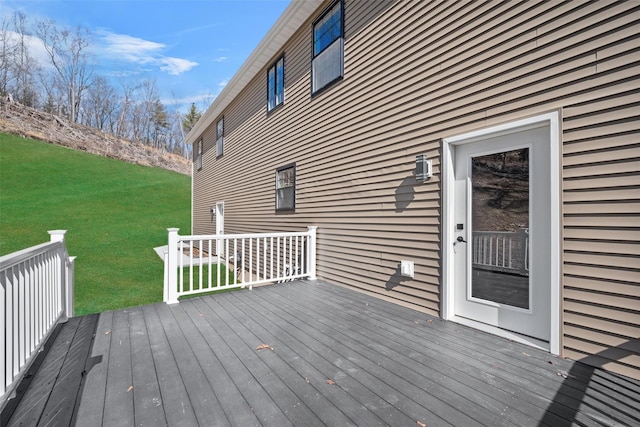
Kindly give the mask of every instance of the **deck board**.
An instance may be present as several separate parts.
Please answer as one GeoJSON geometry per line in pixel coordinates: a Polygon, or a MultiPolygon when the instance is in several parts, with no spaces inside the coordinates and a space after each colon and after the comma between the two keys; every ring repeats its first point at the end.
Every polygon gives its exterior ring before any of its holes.
{"type": "Polygon", "coordinates": [[[640,381],[552,356],[546,352],[490,335],[335,285],[301,281],[184,300],[175,305],[157,304],[73,319],[63,326],[7,425],[74,425],[108,426],[117,425],[222,426],[331,426],[478,425],[505,426],[640,425],[640,381]]]}
{"type": "Polygon", "coordinates": [[[106,390],[106,383],[109,361],[113,312],[108,312],[100,314],[96,328],[95,335],[92,348],[85,366],[85,376],[81,391],[82,403],[77,409],[74,414],[74,420],[81,419],[88,425],[102,425],[106,390]]]}
{"type": "Polygon", "coordinates": [[[227,419],[225,422],[221,421],[220,425],[242,425],[251,426],[260,424],[254,413],[246,410],[248,405],[244,397],[223,366],[205,337],[208,333],[206,327],[197,327],[193,320],[194,316],[199,317],[200,313],[193,304],[189,305],[182,305],[173,311],[176,320],[184,331],[188,346],[191,347],[206,377],[210,384],[215,384],[215,396],[218,400],[227,419]]]}
{"type": "MultiPolygon", "coordinates": [[[[255,311],[262,313],[265,319],[270,319],[279,333],[291,335],[294,354],[304,354],[304,347],[309,348],[316,358],[312,363],[323,368],[324,377],[317,384],[319,391],[325,393],[326,388],[335,389],[335,384],[327,384],[328,379],[334,382],[340,381],[340,387],[354,396],[358,396],[358,400],[370,410],[374,412],[385,424],[400,425],[417,422],[408,417],[400,409],[393,405],[398,400],[391,390],[387,390],[382,382],[364,371],[359,375],[345,374],[345,365],[350,365],[348,352],[339,352],[336,346],[327,345],[322,334],[315,327],[309,328],[303,325],[300,318],[287,316],[284,312],[267,305],[265,296],[258,296],[256,300],[253,295],[246,295],[246,300],[251,301],[255,311]]],[[[349,367],[350,371],[358,371],[358,369],[349,367]]],[[[281,339],[279,334],[274,341],[281,339]]]]}
{"type": "Polygon", "coordinates": [[[63,366],[64,360],[72,342],[74,336],[80,324],[80,319],[70,319],[61,329],[57,335],[54,342],[32,380],[30,385],[21,398],[20,402],[7,423],[7,427],[23,425],[36,425],[45,409],[48,400],[51,395],[56,380],[63,366]]]}
{"type": "MultiPolygon", "coordinates": [[[[415,401],[434,407],[442,408],[440,417],[456,425],[470,425],[475,422],[482,424],[494,424],[496,416],[504,409],[504,404],[492,396],[480,392],[484,383],[477,384],[478,388],[474,390],[470,386],[471,379],[460,374],[460,370],[440,365],[435,357],[425,357],[423,351],[428,342],[417,342],[413,349],[402,344],[408,337],[402,332],[407,326],[389,332],[370,322],[360,312],[353,315],[344,314],[338,309],[327,309],[327,303],[322,309],[325,314],[329,314],[330,322],[325,319],[318,320],[328,327],[335,325],[332,329],[351,342],[350,348],[357,348],[361,355],[378,354],[388,361],[385,364],[386,374],[378,374],[382,378],[389,377],[388,384],[405,393],[409,390],[413,390],[415,401]],[[432,369],[438,371],[438,375],[425,375],[419,367],[427,365],[432,369]],[[467,414],[473,414],[473,420],[469,420],[467,414]],[[402,381],[405,377],[410,381],[402,381]]],[[[311,312],[314,307],[306,307],[305,311],[311,312]]],[[[416,327],[415,323],[411,322],[407,327],[416,327]]]]}
{"type": "Polygon", "coordinates": [[[411,371],[395,360],[401,355],[387,347],[376,345],[380,337],[373,335],[363,335],[360,330],[345,322],[336,321],[334,317],[318,311],[317,305],[309,305],[299,301],[289,301],[281,294],[269,301],[274,309],[278,304],[289,317],[285,319],[286,323],[296,321],[300,324],[305,324],[310,334],[326,348],[335,353],[334,362],[340,369],[336,374],[335,382],[339,385],[343,375],[368,378],[373,391],[387,402],[396,406],[413,422],[430,418],[430,425],[437,425],[441,422],[447,422],[456,425],[482,425],[482,420],[488,415],[482,407],[471,402],[471,406],[459,411],[452,406],[453,401],[463,406],[468,403],[463,400],[456,400],[447,389],[442,387],[415,371],[411,371]],[[427,387],[438,391],[432,394],[425,392],[427,387]],[[425,412],[424,407],[431,408],[432,414],[425,412]],[[470,417],[467,413],[473,413],[475,417],[470,417]],[[426,389],[420,389],[419,382],[426,389]],[[437,422],[432,415],[440,418],[437,422]]]}
{"type": "MultiPolygon", "coordinates": [[[[334,406],[329,399],[312,387],[306,382],[306,378],[291,368],[284,359],[290,359],[291,353],[276,352],[272,346],[258,350],[255,354],[264,363],[264,367],[274,373],[288,389],[289,399],[293,404],[297,414],[287,416],[294,425],[299,425],[303,422],[307,425],[354,425],[352,421],[341,412],[332,410],[334,406]]],[[[259,330],[255,328],[255,324],[250,324],[247,314],[233,309],[231,304],[226,304],[215,311],[221,320],[241,339],[247,343],[257,343],[252,352],[260,345],[270,346],[263,338],[259,330]]],[[[272,381],[260,381],[263,388],[271,388],[272,381]]]]}
{"type": "Polygon", "coordinates": [[[158,375],[159,386],[161,393],[163,406],[167,424],[174,426],[189,426],[197,425],[197,419],[177,364],[172,350],[164,330],[156,305],[143,307],[144,314],[155,368],[158,375]]]}
{"type": "Polygon", "coordinates": [[[146,426],[166,425],[166,418],[161,404],[162,398],[159,385],[143,312],[140,308],[128,309],[131,340],[131,353],[133,402],[135,410],[135,425],[146,426]]]}
{"type": "MultiPolygon", "coordinates": [[[[346,387],[327,387],[327,380],[334,377],[335,367],[319,354],[322,349],[320,345],[316,348],[305,344],[298,339],[289,330],[292,325],[284,323],[285,327],[280,329],[278,322],[270,318],[270,312],[259,305],[248,305],[244,295],[237,295],[237,297],[230,301],[235,311],[246,316],[241,320],[259,335],[263,343],[271,345],[278,356],[308,384],[313,392],[323,394],[331,404],[348,418],[344,425],[386,425],[382,419],[366,408],[365,404],[354,398],[350,391],[354,391],[359,395],[363,396],[362,388],[359,383],[353,382],[346,387]]],[[[374,405],[375,401],[369,400],[370,408],[374,405]]]]}
{"type": "Polygon", "coordinates": [[[78,398],[78,394],[84,374],[87,359],[92,343],[98,317],[97,314],[80,318],[80,321],[69,346],[46,405],[43,411],[42,418],[47,419],[54,418],[60,421],[60,425],[65,425],[70,424],[78,398]]]}
{"type": "Polygon", "coordinates": [[[230,375],[246,396],[250,407],[255,411],[261,423],[270,422],[281,425],[293,425],[289,417],[294,414],[296,396],[288,391],[280,378],[272,371],[268,369],[258,356],[255,349],[259,344],[246,342],[240,339],[220,317],[217,313],[217,307],[211,307],[208,303],[210,299],[198,301],[197,307],[203,318],[210,326],[214,327],[221,343],[222,358],[230,371],[230,375]],[[269,386],[265,387],[266,382],[269,386]]]}
{"type": "Polygon", "coordinates": [[[227,419],[218,400],[193,351],[187,343],[184,332],[175,320],[172,309],[165,304],[156,306],[160,320],[164,329],[178,369],[199,425],[208,425],[215,426],[227,424],[227,419]]]}
{"type": "Polygon", "coordinates": [[[134,415],[133,394],[130,389],[133,385],[132,373],[130,335],[128,316],[128,310],[114,312],[112,328],[110,335],[111,339],[107,378],[106,381],[105,402],[103,419],[104,425],[134,425],[135,421],[134,415]]]}
{"type": "Polygon", "coordinates": [[[519,398],[508,391],[515,387],[508,379],[508,373],[496,366],[494,359],[481,353],[479,346],[475,345],[472,350],[459,344],[469,342],[469,337],[461,336],[457,326],[413,312],[408,313],[411,317],[398,321],[399,313],[380,315],[378,309],[362,310],[368,314],[356,313],[352,315],[340,313],[340,305],[336,304],[337,309],[328,309],[331,318],[344,318],[339,323],[353,325],[377,338],[372,345],[385,345],[389,348],[398,348],[402,354],[409,354],[412,360],[404,360],[410,365],[414,362],[419,362],[418,366],[429,366],[435,373],[440,386],[448,386],[456,393],[495,411],[502,411],[507,418],[518,424],[525,424],[547,406],[536,407],[528,402],[534,396],[528,395],[527,400],[519,398]],[[452,342],[448,342],[442,339],[443,332],[448,332],[454,337],[461,337],[452,342]],[[519,410],[513,414],[508,410],[515,407],[519,410]],[[488,390],[487,381],[495,387],[488,390]]]}

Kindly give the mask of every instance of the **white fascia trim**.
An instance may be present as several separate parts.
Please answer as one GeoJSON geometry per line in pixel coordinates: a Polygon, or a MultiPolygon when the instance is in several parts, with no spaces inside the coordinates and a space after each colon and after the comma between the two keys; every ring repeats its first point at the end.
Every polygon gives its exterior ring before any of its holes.
{"type": "Polygon", "coordinates": [[[279,53],[283,46],[312,14],[322,5],[324,0],[293,0],[269,31],[223,89],[185,138],[186,144],[193,144],[204,131],[224,110],[246,86],[272,59],[275,55],[279,53]]]}
{"type": "Polygon", "coordinates": [[[543,114],[442,139],[442,149],[443,155],[441,172],[442,176],[443,201],[442,230],[442,260],[443,264],[442,275],[442,298],[441,315],[443,319],[455,321],[460,318],[455,316],[453,283],[450,281],[453,276],[453,247],[447,243],[453,241],[454,231],[453,211],[450,207],[453,200],[453,146],[461,144],[548,125],[550,134],[550,174],[551,210],[550,214],[551,238],[550,254],[551,258],[550,341],[547,349],[553,354],[557,355],[561,353],[561,276],[561,205],[561,126],[559,111],[554,111],[543,114]]]}

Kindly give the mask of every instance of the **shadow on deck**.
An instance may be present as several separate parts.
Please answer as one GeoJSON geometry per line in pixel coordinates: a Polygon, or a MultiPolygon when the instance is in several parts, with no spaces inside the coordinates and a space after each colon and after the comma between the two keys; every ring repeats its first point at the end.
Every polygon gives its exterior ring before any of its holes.
{"type": "Polygon", "coordinates": [[[171,307],[163,303],[71,319],[60,331],[19,402],[3,413],[2,425],[50,425],[105,426],[109,425],[234,426],[268,425],[273,426],[356,425],[431,426],[517,425],[521,426],[616,425],[640,425],[640,381],[551,356],[547,353],[327,283],[300,281],[185,300],[171,307]]]}

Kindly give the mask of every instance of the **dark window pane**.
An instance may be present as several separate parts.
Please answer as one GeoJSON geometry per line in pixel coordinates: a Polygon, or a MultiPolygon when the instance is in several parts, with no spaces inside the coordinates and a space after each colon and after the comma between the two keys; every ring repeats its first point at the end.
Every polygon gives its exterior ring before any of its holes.
{"type": "Polygon", "coordinates": [[[515,150],[474,157],[471,164],[472,220],[473,237],[472,242],[472,297],[521,308],[528,309],[530,297],[529,264],[529,148],[515,150]]]}

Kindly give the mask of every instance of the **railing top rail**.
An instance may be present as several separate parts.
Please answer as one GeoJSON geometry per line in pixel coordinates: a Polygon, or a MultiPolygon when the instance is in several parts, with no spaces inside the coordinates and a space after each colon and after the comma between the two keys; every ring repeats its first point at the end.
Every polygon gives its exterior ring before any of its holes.
{"type": "Polygon", "coordinates": [[[6,255],[0,257],[0,272],[35,256],[40,255],[50,250],[59,248],[57,247],[65,248],[65,245],[63,241],[56,241],[52,242],[47,242],[40,244],[6,255]]]}
{"type": "Polygon", "coordinates": [[[473,231],[474,236],[475,235],[481,235],[479,234],[486,235],[492,235],[513,234],[518,234],[523,232],[521,231],[526,229],[522,229],[518,231],[473,231]]]}
{"type": "Polygon", "coordinates": [[[258,233],[236,234],[224,234],[202,235],[179,235],[178,238],[180,240],[204,240],[227,239],[259,238],[280,237],[292,237],[305,236],[309,235],[309,231],[303,231],[299,232],[288,232],[266,233],[258,233]]]}

